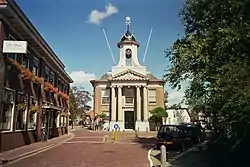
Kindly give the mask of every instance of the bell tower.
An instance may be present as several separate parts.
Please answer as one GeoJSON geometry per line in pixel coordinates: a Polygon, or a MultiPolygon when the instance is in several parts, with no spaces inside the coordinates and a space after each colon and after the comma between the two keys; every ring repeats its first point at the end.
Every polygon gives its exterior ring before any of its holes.
{"type": "Polygon", "coordinates": [[[114,75],[122,71],[129,70],[127,69],[135,71],[143,75],[146,75],[147,73],[146,66],[140,65],[139,61],[138,60],[138,52],[139,44],[136,39],[136,37],[132,34],[130,29],[131,23],[131,19],[130,17],[126,17],[126,30],[125,34],[121,37],[121,39],[117,44],[118,49],[119,47],[119,53],[120,53],[119,57],[119,61],[117,65],[112,67],[112,72],[111,70],[112,75],[114,75]]]}
{"type": "Polygon", "coordinates": [[[136,67],[141,66],[139,63],[138,58],[138,54],[137,56],[138,51],[139,43],[137,42],[135,37],[130,31],[131,20],[130,17],[126,17],[126,24],[127,30],[125,34],[122,37],[119,43],[117,43],[117,45],[120,50],[120,58],[117,67],[136,67]]]}

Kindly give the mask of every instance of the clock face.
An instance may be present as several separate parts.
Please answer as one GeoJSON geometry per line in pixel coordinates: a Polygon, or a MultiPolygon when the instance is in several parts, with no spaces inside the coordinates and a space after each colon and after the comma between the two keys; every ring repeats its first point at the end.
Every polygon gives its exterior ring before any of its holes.
{"type": "Polygon", "coordinates": [[[126,49],[125,54],[126,54],[126,58],[129,59],[131,58],[132,54],[132,53],[131,49],[126,49]]]}

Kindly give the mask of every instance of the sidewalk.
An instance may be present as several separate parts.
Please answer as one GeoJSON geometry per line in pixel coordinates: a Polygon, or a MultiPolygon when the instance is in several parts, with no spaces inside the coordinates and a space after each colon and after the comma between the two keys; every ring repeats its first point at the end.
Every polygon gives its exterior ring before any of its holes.
{"type": "MultiPolygon", "coordinates": [[[[208,165],[204,162],[206,162],[204,158],[206,143],[207,142],[203,142],[192,148],[183,153],[175,152],[169,152],[168,155],[169,162],[166,164],[170,167],[191,167],[195,166],[204,167],[208,167],[208,165]]],[[[148,156],[150,163],[151,167],[154,167],[161,166],[161,160],[160,162],[161,157],[161,153],[160,150],[151,149],[148,154],[148,156]]]]}
{"type": "Polygon", "coordinates": [[[0,165],[6,164],[7,163],[12,162],[16,160],[25,158],[33,155],[47,150],[57,146],[64,142],[65,142],[73,138],[75,136],[71,133],[68,134],[70,135],[65,135],[61,136],[51,139],[46,142],[39,142],[24,146],[8,151],[1,153],[0,154],[0,165]]]}

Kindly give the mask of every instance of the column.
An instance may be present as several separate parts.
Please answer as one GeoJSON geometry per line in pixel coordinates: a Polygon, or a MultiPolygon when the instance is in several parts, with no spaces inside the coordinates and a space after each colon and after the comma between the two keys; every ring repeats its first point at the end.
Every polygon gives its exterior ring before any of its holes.
{"type": "Polygon", "coordinates": [[[122,121],[123,119],[123,114],[122,111],[123,113],[122,108],[122,86],[118,86],[118,121],[122,121]]]}
{"type": "Polygon", "coordinates": [[[115,92],[115,88],[113,85],[111,88],[111,121],[116,121],[116,103],[115,92]]]}
{"type": "Polygon", "coordinates": [[[140,92],[140,86],[137,86],[136,89],[137,104],[137,121],[141,121],[141,98],[140,95],[141,97],[140,92]]]}
{"type": "Polygon", "coordinates": [[[145,85],[143,88],[143,107],[144,117],[144,121],[148,121],[148,97],[147,88],[145,85]]]}

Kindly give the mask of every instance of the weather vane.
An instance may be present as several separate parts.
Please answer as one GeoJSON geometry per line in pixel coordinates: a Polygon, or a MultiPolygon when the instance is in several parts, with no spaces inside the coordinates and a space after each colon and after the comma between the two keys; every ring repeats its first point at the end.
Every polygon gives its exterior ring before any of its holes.
{"type": "Polygon", "coordinates": [[[126,20],[127,29],[129,32],[129,28],[131,23],[131,18],[128,16],[127,15],[126,20]]]}

